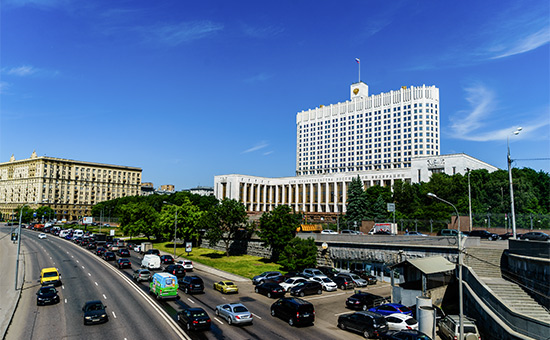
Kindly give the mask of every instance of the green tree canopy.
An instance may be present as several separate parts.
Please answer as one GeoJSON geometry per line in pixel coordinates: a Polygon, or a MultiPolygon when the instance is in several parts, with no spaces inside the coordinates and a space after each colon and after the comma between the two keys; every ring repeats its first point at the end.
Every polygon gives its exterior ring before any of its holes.
{"type": "Polygon", "coordinates": [[[316,267],[317,249],[313,238],[303,239],[296,237],[294,237],[283,250],[280,255],[278,263],[283,266],[283,269],[287,271],[293,271],[302,270],[309,267],[316,267]]]}
{"type": "Polygon", "coordinates": [[[143,234],[149,239],[152,235],[159,240],[162,239],[162,232],[156,222],[157,218],[157,212],[152,207],[145,203],[129,203],[120,207],[120,214],[119,220],[121,229],[125,235],[136,236],[143,234]]]}
{"type": "Polygon", "coordinates": [[[247,224],[247,216],[245,206],[236,200],[225,198],[217,205],[213,207],[202,216],[201,223],[206,230],[205,238],[209,241],[210,245],[214,245],[221,241],[225,243],[226,256],[229,256],[229,249],[230,243],[238,234],[239,230],[248,228],[247,224]]]}
{"type": "Polygon", "coordinates": [[[359,176],[353,178],[347,189],[347,195],[346,218],[347,222],[357,222],[358,225],[360,225],[361,221],[364,220],[367,214],[368,206],[367,198],[365,195],[362,182],[359,176]]]}
{"type": "Polygon", "coordinates": [[[184,197],[180,206],[174,205],[164,205],[162,210],[158,215],[157,224],[163,234],[163,238],[170,240],[174,238],[174,229],[176,214],[177,210],[177,233],[176,237],[186,240],[198,240],[199,234],[199,225],[203,212],[196,206],[192,204],[188,197],[184,197]]]}
{"type": "Polygon", "coordinates": [[[273,211],[267,212],[262,215],[259,221],[259,228],[258,235],[263,242],[264,245],[270,248],[272,252],[271,258],[273,261],[277,261],[281,252],[287,245],[289,241],[295,237],[296,230],[300,225],[300,215],[293,214],[291,208],[285,205],[281,205],[276,207],[273,211]]]}

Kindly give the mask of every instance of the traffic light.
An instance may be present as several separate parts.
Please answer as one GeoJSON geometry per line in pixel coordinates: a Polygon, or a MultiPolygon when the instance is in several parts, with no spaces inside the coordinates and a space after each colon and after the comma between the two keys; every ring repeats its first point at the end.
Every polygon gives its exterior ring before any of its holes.
{"type": "Polygon", "coordinates": [[[14,232],[12,232],[11,236],[11,240],[13,241],[17,241],[18,239],[18,233],[14,232]]]}

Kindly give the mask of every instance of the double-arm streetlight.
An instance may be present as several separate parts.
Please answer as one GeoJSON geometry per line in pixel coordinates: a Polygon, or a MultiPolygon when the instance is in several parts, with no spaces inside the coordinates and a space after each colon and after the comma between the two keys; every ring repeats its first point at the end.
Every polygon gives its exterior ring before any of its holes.
{"type": "Polygon", "coordinates": [[[434,198],[443,202],[453,207],[456,213],[457,219],[457,234],[458,256],[459,283],[459,339],[464,339],[463,316],[463,287],[462,268],[463,264],[462,253],[462,237],[460,229],[460,219],[458,211],[456,207],[451,203],[443,199],[432,193],[428,193],[427,196],[434,198]]]}
{"type": "MultiPolygon", "coordinates": [[[[511,209],[511,217],[513,233],[513,239],[517,239],[516,227],[515,212],[514,201],[513,186],[512,173],[511,169],[512,161],[510,154],[509,139],[509,134],[507,137],[507,158],[509,178],[510,191],[511,209]]],[[[522,127],[518,127],[513,133],[513,135],[518,135],[522,129],[522,127]]]]}
{"type": "Polygon", "coordinates": [[[174,233],[174,260],[176,257],[176,245],[177,227],[177,205],[166,201],[163,201],[164,205],[165,204],[176,206],[175,215],[174,233]]]}

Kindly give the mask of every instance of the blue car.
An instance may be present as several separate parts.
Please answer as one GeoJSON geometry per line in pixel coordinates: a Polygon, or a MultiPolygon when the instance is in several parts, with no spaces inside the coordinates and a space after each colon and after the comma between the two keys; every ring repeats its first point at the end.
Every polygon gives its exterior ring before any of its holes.
{"type": "Polygon", "coordinates": [[[382,315],[385,316],[396,313],[399,313],[412,316],[412,310],[405,306],[400,304],[390,303],[386,304],[384,304],[376,307],[370,308],[369,311],[377,313],[382,315]]]}

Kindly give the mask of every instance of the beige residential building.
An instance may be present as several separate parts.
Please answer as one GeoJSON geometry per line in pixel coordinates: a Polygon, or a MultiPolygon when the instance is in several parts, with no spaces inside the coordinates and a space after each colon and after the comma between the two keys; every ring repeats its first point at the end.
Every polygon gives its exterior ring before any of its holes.
{"type": "Polygon", "coordinates": [[[57,220],[74,220],[86,216],[90,216],[92,207],[100,202],[127,196],[135,196],[140,194],[142,168],[89,162],[49,157],[43,156],[39,158],[34,150],[30,158],[17,161],[13,155],[8,162],[0,163],[0,212],[5,216],[11,217],[16,209],[26,204],[32,209],[36,209],[42,206],[49,206],[55,211],[57,220]]]}

